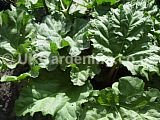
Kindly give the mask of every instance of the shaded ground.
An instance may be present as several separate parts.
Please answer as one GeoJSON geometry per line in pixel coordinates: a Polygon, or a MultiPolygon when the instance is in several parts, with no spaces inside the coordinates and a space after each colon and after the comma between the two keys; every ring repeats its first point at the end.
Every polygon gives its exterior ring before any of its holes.
{"type": "MultiPolygon", "coordinates": [[[[18,98],[19,94],[20,91],[19,91],[22,86],[22,83],[6,82],[0,82],[0,120],[16,120],[16,116],[13,109],[14,109],[14,105],[17,98],[18,98]]],[[[22,73],[27,72],[30,68],[29,69],[28,65],[19,65],[21,66],[17,66],[17,68],[13,70],[1,71],[0,72],[0,78],[4,75],[10,75],[17,76],[21,74],[22,73]]]]}

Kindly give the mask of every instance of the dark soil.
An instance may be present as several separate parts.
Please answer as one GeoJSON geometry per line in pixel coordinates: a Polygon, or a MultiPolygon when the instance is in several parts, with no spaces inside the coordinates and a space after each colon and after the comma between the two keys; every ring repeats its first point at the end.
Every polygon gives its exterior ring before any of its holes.
{"type": "MultiPolygon", "coordinates": [[[[14,112],[14,106],[15,102],[19,95],[19,91],[22,86],[22,84],[21,83],[7,82],[1,82],[0,85],[0,120],[16,120],[16,116],[14,112]]],[[[8,75],[17,76],[28,71],[30,69],[28,65],[18,65],[16,69],[12,70],[2,71],[0,71],[0,77],[2,77],[4,75],[8,75]]]]}
{"type": "Polygon", "coordinates": [[[0,120],[15,120],[15,113],[13,112],[14,104],[14,103],[17,98],[19,94],[18,88],[18,84],[13,83],[9,82],[4,82],[6,83],[0,83],[0,120]]]}

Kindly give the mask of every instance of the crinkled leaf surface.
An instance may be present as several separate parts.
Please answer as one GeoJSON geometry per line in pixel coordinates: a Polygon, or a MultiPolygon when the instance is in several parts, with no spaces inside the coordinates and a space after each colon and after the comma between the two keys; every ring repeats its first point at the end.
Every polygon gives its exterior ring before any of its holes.
{"type": "MultiPolygon", "coordinates": [[[[130,77],[124,77],[120,79],[119,83],[115,83],[112,87],[99,91],[92,90],[89,83],[88,79],[93,77],[100,72],[98,64],[78,64],[72,63],[68,64],[64,62],[61,65],[62,72],[58,67],[60,55],[70,56],[72,57],[83,56],[84,51],[89,49],[93,46],[92,56],[89,55],[89,58],[93,58],[100,62],[100,61],[104,62],[110,67],[116,64],[117,66],[121,64],[126,67],[131,71],[133,75],[142,75],[148,77],[148,72],[153,72],[159,74],[160,50],[152,33],[159,34],[158,27],[158,17],[157,19],[158,8],[154,4],[154,0],[134,0],[124,5],[120,5],[117,9],[113,9],[110,7],[116,7],[115,3],[119,2],[119,0],[72,0],[46,0],[27,0],[25,1],[19,0],[17,11],[14,7],[11,11],[0,12],[0,55],[7,53],[14,55],[16,60],[17,55],[27,53],[30,57],[27,62],[29,62],[31,67],[31,72],[22,74],[19,76],[3,76],[1,79],[2,82],[9,81],[16,81],[23,80],[27,77],[33,77],[36,79],[30,78],[27,86],[22,89],[19,99],[16,102],[16,112],[18,116],[24,116],[28,114],[32,116],[37,112],[41,112],[44,116],[48,114],[52,116],[55,120],[128,120],[132,119],[135,120],[160,120],[160,94],[159,90],[151,89],[144,91],[144,84],[141,79],[130,77]],[[44,1],[50,15],[45,16],[41,23],[34,23],[34,15],[32,14],[32,10],[42,8],[45,6],[44,1]],[[99,93],[94,95],[90,93],[94,92],[99,93]],[[105,7],[100,10],[99,6],[105,7]],[[64,54],[59,54],[61,50],[64,54]],[[43,68],[49,70],[47,71],[41,69],[43,68]],[[54,61],[56,56],[58,60],[54,61]],[[153,32],[155,28],[157,31],[153,32]]],[[[8,57],[1,57],[2,61],[0,63],[0,67],[4,65],[3,60],[4,58],[8,60],[8,57]]],[[[9,66],[7,63],[4,64],[13,69],[17,64],[9,66]]]]}
{"type": "Polygon", "coordinates": [[[91,91],[91,87],[89,87],[89,83],[81,87],[77,87],[73,86],[71,80],[70,82],[69,72],[64,72],[60,70],[56,69],[58,70],[52,72],[42,71],[40,75],[37,79],[32,80],[27,87],[23,89],[19,98],[16,103],[16,109],[17,115],[25,115],[28,113],[33,116],[35,112],[42,112],[44,116],[45,115],[49,114],[54,116],[58,120],[62,120],[66,119],[75,120],[77,119],[79,115],[79,111],[81,104],[87,101],[87,97],[89,97],[91,91]]]}
{"type": "Polygon", "coordinates": [[[31,63],[34,67],[34,65],[38,65],[42,68],[46,68],[50,71],[55,69],[57,66],[59,58],[58,59],[59,54],[58,53],[58,49],[60,49],[64,47],[62,43],[63,43],[63,36],[65,36],[69,30],[71,26],[70,25],[70,24],[66,19],[63,14],[57,13],[55,13],[55,14],[51,16],[47,16],[44,21],[44,23],[38,24],[35,25],[37,29],[37,33],[36,40],[32,41],[32,56],[31,63]],[[54,60],[57,61],[55,64],[54,60]]]}
{"type": "Polygon", "coordinates": [[[158,98],[160,94],[160,92],[154,89],[155,90],[144,91],[144,84],[142,80],[137,78],[131,77],[124,77],[120,79],[119,84],[115,83],[112,88],[107,88],[101,91],[100,91],[98,99],[94,98],[92,98],[92,100],[86,104],[83,105],[86,107],[84,107],[81,119],[88,120],[111,120],[109,119],[118,120],[131,120],[129,119],[138,120],[149,120],[151,119],[156,120],[160,119],[160,112],[159,114],[160,103],[158,102],[157,102],[156,98],[158,98]],[[125,99],[124,95],[125,96],[127,97],[125,99]],[[131,98],[129,100],[128,96],[129,97],[131,98]],[[153,93],[151,96],[151,92],[153,93]],[[131,89],[127,89],[130,88],[131,86],[131,89]]]}
{"type": "Polygon", "coordinates": [[[57,10],[59,10],[60,2],[60,0],[46,0],[45,2],[47,7],[51,10],[50,11],[54,12],[53,13],[57,10]]]}
{"type": "Polygon", "coordinates": [[[69,10],[69,14],[79,13],[82,14],[86,14],[87,11],[90,4],[92,4],[92,1],[90,0],[73,0],[73,2],[69,10]]]}
{"type": "Polygon", "coordinates": [[[88,31],[90,24],[86,23],[84,24],[86,25],[82,24],[81,23],[82,27],[73,37],[73,39],[76,43],[76,47],[82,51],[83,50],[87,49],[91,47],[90,45],[90,41],[87,39],[89,39],[88,36],[88,31]]]}
{"type": "Polygon", "coordinates": [[[144,76],[148,77],[147,72],[155,72],[159,74],[158,70],[157,65],[160,61],[160,55],[159,57],[160,48],[156,46],[156,44],[154,41],[153,35],[150,34],[151,29],[153,24],[151,19],[150,17],[145,15],[143,11],[137,10],[131,4],[128,3],[122,6],[122,5],[117,9],[113,9],[108,14],[98,18],[98,19],[93,20],[91,23],[92,28],[90,30],[90,34],[94,37],[90,39],[93,43],[94,51],[93,56],[96,60],[106,62],[106,64],[110,67],[111,67],[117,62],[122,64],[127,67],[129,71],[131,71],[133,75],[139,73],[144,76]]]}
{"type": "Polygon", "coordinates": [[[34,29],[31,24],[31,17],[25,11],[20,9],[15,9],[13,6],[12,11],[5,11],[0,13],[0,46],[1,54],[0,52],[2,63],[3,61],[5,65],[6,64],[9,68],[14,68],[18,62],[16,54],[21,54],[24,52],[19,49],[22,44],[25,44],[26,41],[33,38],[34,37],[33,32],[34,34],[34,29]]]}
{"type": "Polygon", "coordinates": [[[90,78],[89,77],[93,78],[95,75],[100,73],[100,69],[99,65],[89,64],[82,64],[78,65],[74,65],[70,68],[72,68],[70,76],[71,76],[71,81],[72,81],[74,85],[82,86],[85,85],[86,81],[90,78]]]}

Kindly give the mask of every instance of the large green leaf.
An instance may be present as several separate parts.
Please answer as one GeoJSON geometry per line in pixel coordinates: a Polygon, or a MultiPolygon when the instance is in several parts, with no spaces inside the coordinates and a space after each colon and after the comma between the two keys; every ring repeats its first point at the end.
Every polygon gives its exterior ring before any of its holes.
{"type": "Polygon", "coordinates": [[[58,69],[57,70],[52,72],[43,71],[42,70],[40,75],[37,79],[31,80],[30,81],[29,85],[23,89],[19,98],[16,102],[16,112],[18,116],[23,116],[27,114],[28,113],[32,116],[37,112],[42,112],[44,116],[45,115],[49,114],[53,116],[58,120],[74,120],[78,119],[79,114],[79,110],[82,103],[87,102],[87,98],[90,96],[91,88],[90,86],[87,82],[86,85],[82,87],[77,87],[73,86],[71,80],[70,82],[69,72],[64,72],[58,69]]]}
{"type": "Polygon", "coordinates": [[[51,11],[54,13],[55,12],[58,10],[60,10],[59,6],[60,8],[60,0],[45,0],[46,4],[46,5],[50,10],[51,11]]]}
{"type": "Polygon", "coordinates": [[[78,13],[82,14],[86,14],[87,11],[90,5],[91,3],[92,5],[92,1],[90,0],[73,0],[72,6],[71,4],[69,11],[69,14],[73,14],[77,12],[78,13]]]}
{"type": "Polygon", "coordinates": [[[159,120],[160,118],[159,110],[160,108],[160,103],[155,99],[159,99],[160,92],[158,90],[152,89],[148,91],[144,91],[144,84],[142,80],[137,78],[129,77],[124,77],[120,79],[119,84],[115,83],[112,87],[113,88],[107,88],[101,91],[100,91],[98,99],[96,98],[92,98],[92,100],[86,104],[84,104],[84,108],[82,113],[81,115],[81,119],[86,120],[131,120],[129,119],[138,120],[148,120],[152,119],[155,120],[159,120]]]}
{"type": "Polygon", "coordinates": [[[28,15],[24,10],[20,9],[16,9],[13,7],[12,6],[12,11],[5,11],[0,13],[0,37],[1,35],[0,42],[0,46],[1,54],[0,52],[1,57],[0,60],[10,68],[14,68],[16,65],[18,61],[17,55],[25,53],[21,50],[23,49],[19,49],[23,46],[23,44],[26,44],[26,46],[24,45],[26,48],[29,41],[29,40],[34,38],[34,36],[33,34],[35,30],[32,26],[31,21],[31,16],[28,15]]]}
{"type": "Polygon", "coordinates": [[[48,8],[49,8],[52,13],[55,13],[55,11],[60,11],[66,14],[66,15],[73,14],[77,15],[82,14],[86,14],[86,13],[88,9],[93,3],[93,1],[91,0],[46,0],[46,4],[48,8]]]}
{"type": "Polygon", "coordinates": [[[86,64],[72,65],[71,68],[72,68],[70,76],[71,77],[71,81],[72,81],[74,85],[82,86],[85,85],[86,81],[90,78],[88,77],[93,78],[94,78],[95,75],[100,73],[100,69],[99,65],[95,64],[90,64],[84,63],[86,64]]]}
{"type": "Polygon", "coordinates": [[[83,50],[87,49],[91,47],[90,45],[90,41],[87,39],[89,39],[88,36],[88,30],[90,26],[91,25],[87,22],[86,24],[84,21],[84,24],[81,24],[81,28],[78,28],[78,27],[75,29],[74,29],[76,32],[76,29],[81,29],[76,33],[74,34],[73,39],[76,43],[76,47],[80,50],[82,51],[83,50]]]}
{"type": "Polygon", "coordinates": [[[156,67],[157,65],[160,61],[160,55],[159,57],[160,48],[156,46],[156,41],[154,41],[154,37],[150,33],[152,29],[153,24],[152,19],[148,16],[142,11],[135,9],[135,7],[128,3],[127,4],[119,6],[120,7],[116,9],[112,9],[108,14],[101,17],[99,17],[91,22],[91,26],[90,33],[93,37],[91,37],[91,41],[93,42],[94,51],[93,56],[97,61],[101,61],[106,63],[109,67],[111,67],[115,64],[122,64],[127,67],[129,71],[131,71],[133,75],[140,74],[147,77],[148,79],[148,75],[147,72],[155,72],[159,74],[158,68],[156,67]]]}
{"type": "Polygon", "coordinates": [[[59,62],[55,63],[54,62],[55,59],[59,60],[59,56],[58,49],[60,49],[64,47],[63,42],[65,40],[63,40],[65,36],[69,30],[71,26],[70,27],[70,22],[65,18],[63,14],[59,13],[55,13],[55,14],[51,16],[47,16],[44,21],[44,23],[38,24],[35,25],[35,26],[37,29],[36,40],[32,41],[31,47],[32,51],[32,57],[31,62],[32,66],[38,65],[42,68],[46,68],[50,71],[55,69],[57,66],[59,62]]]}

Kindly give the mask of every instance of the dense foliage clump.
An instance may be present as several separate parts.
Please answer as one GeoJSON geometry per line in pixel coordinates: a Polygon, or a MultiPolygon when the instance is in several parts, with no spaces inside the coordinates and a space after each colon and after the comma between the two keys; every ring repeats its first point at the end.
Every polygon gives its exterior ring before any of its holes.
{"type": "Polygon", "coordinates": [[[17,1],[16,6],[9,5],[14,2],[3,2],[3,9],[0,13],[0,57],[1,83],[10,83],[16,85],[16,90],[18,94],[11,94],[17,98],[14,108],[17,119],[24,120],[39,120],[43,119],[54,120],[116,120],[122,119],[127,120],[134,119],[141,120],[160,119],[160,93],[159,89],[160,79],[160,25],[159,2],[154,0],[64,0],[21,0],[17,1]],[[10,74],[6,74],[8,70],[10,74]],[[11,10],[5,10],[9,8],[11,10]]]}

